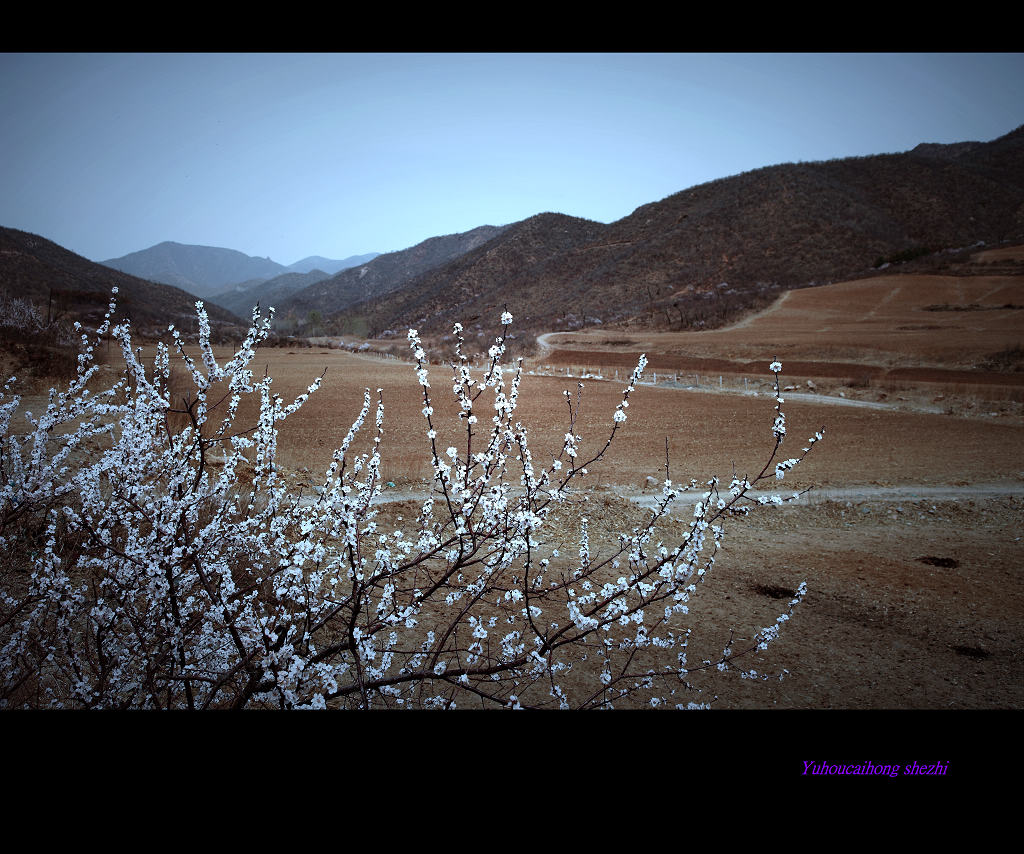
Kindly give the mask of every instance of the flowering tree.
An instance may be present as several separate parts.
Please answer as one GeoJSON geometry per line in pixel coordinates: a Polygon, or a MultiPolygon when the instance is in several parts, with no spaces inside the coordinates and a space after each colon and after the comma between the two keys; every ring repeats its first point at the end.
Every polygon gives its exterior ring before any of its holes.
{"type": "MultiPolygon", "coordinates": [[[[617,536],[610,555],[592,558],[587,520],[583,519],[578,551],[569,558],[544,545],[545,524],[582,476],[612,448],[647,360],[641,357],[611,418],[607,439],[596,455],[582,459],[576,407],[568,391],[569,423],[559,457],[542,466],[533,460],[525,426],[514,421],[523,367],[502,365],[511,316],[507,312],[482,374],[473,375],[458,324],[451,390],[458,402],[462,447],[439,448],[426,355],[415,329],[408,333],[423,399],[424,445],[434,476],[413,529],[388,531],[378,525],[384,394],[365,391],[363,406],[312,497],[304,497],[275,467],[278,425],[298,410],[320,381],[287,406],[249,366],[271,323],[254,312],[251,329],[235,355],[223,366],[214,358],[206,313],[198,302],[200,359],[191,358],[174,327],[171,346],[159,345],[153,369],[147,375],[125,325],[113,328],[125,365],[118,382],[93,392],[95,342],[84,335],[77,376],[62,394],[52,390],[44,414],[23,413],[28,430],[13,428],[20,401],[7,381],[0,402],[0,549],[12,558],[0,590],[0,700],[6,706],[186,708],[301,707],[607,707],[626,701],[691,705],[687,679],[694,669],[731,669],[739,656],[768,646],[805,592],[804,584],[775,623],[756,632],[743,649],[725,648],[717,661],[687,664],[689,600],[714,564],[726,518],[787,499],[750,493],[761,481],[782,479],[822,436],[816,434],[798,458],[778,460],[786,430],[776,362],[774,445],[762,470],[754,479],[709,480],[674,543],[654,541],[672,506],[697,483],[679,488],[667,478],[647,524],[617,536]],[[180,397],[168,391],[173,349],[188,375],[192,393],[180,397]],[[247,429],[237,414],[246,396],[259,401],[257,425],[247,429]],[[374,411],[371,447],[357,455],[352,446],[374,411]],[[227,390],[223,401],[211,402],[214,387],[227,390]],[[226,414],[212,417],[214,406],[226,401],[226,414]]],[[[108,332],[112,303],[99,336],[108,332]]]]}

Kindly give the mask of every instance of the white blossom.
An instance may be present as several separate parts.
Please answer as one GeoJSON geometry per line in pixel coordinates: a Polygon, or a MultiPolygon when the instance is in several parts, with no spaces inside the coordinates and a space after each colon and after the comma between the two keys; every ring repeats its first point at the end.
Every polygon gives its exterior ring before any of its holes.
{"type": "MultiPolygon", "coordinates": [[[[781,478],[805,457],[783,460],[751,482],[733,477],[727,494],[713,477],[676,539],[659,526],[684,488],[666,478],[653,518],[634,530],[599,539],[586,515],[570,513],[578,545],[561,554],[560,538],[546,539],[550,514],[601,461],[617,436],[648,360],[642,355],[595,451],[585,442],[577,419],[582,383],[550,450],[551,466],[534,464],[527,428],[515,421],[523,364],[504,365],[505,338],[496,337],[482,369],[472,368],[457,323],[451,387],[463,437],[441,453],[428,370],[427,356],[416,329],[408,330],[431,478],[411,515],[378,518],[384,459],[384,392],[365,389],[361,408],[317,483],[299,482],[278,465],[278,430],[321,386],[316,378],[290,403],[272,391],[273,379],[253,370],[257,347],[270,335],[270,319],[254,311],[249,333],[230,359],[217,360],[209,316],[197,302],[198,348],[192,348],[173,325],[149,368],[132,348],[128,324],[111,328],[112,302],[102,325],[84,340],[75,378],[62,391],[52,390],[41,414],[23,413],[11,379],[0,390],[0,547],[18,571],[17,582],[0,588],[0,705],[43,705],[100,708],[453,708],[462,705],[602,707],[635,697],[652,706],[664,705],[685,675],[690,598],[713,567],[728,515],[793,499],[749,494],[764,479],[781,478]],[[101,389],[94,352],[108,333],[118,342],[124,366],[120,378],[101,389]],[[667,654],[665,674],[643,669],[636,650],[667,654]],[[191,391],[186,399],[170,396],[172,356],[191,391]],[[676,684],[657,681],[670,672],[676,684]]],[[[802,583],[787,610],[756,634],[751,646],[767,648],[807,591],[802,583]]],[[[776,388],[775,451],[785,434],[784,403],[776,388]]],[[[726,647],[721,670],[743,654],[726,647]]],[[[514,318],[504,311],[502,337],[514,318]]]]}

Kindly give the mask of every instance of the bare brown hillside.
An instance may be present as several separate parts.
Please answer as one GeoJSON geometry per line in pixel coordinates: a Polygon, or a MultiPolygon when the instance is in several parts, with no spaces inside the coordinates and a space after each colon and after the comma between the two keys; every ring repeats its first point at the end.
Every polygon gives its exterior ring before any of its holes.
{"type": "MultiPolygon", "coordinates": [[[[118,287],[116,321],[128,317],[137,330],[160,334],[172,322],[187,331],[196,327],[195,296],[176,287],[144,280],[90,261],[42,237],[10,228],[0,228],[0,288],[12,296],[31,300],[46,312],[59,312],[70,319],[94,324],[101,320],[110,300],[112,288],[118,287]]],[[[209,304],[206,309],[215,331],[235,335],[241,332],[241,320],[218,305],[209,304]]]]}
{"type": "MultiPolygon", "coordinates": [[[[281,328],[308,326],[310,315],[315,312],[320,318],[337,317],[353,304],[372,298],[382,298],[424,273],[441,266],[482,245],[503,232],[506,227],[485,225],[464,233],[434,237],[406,249],[379,255],[366,264],[356,266],[308,286],[277,303],[281,328]]],[[[362,315],[344,313],[334,324],[335,331],[345,333],[364,334],[367,327],[362,315]]]]}
{"type": "Polygon", "coordinates": [[[333,316],[335,332],[365,328],[374,336],[414,326],[431,335],[445,335],[456,320],[474,333],[486,331],[479,319],[506,304],[521,320],[522,333],[628,325],[641,328],[687,330],[719,326],[772,301],[781,291],[873,275],[878,271],[947,272],[970,257],[979,241],[992,245],[1024,236],[1024,127],[997,140],[957,147],[935,146],[908,152],[820,162],[776,165],[704,184],[643,206],[607,226],[547,213],[515,224],[468,254],[416,275],[384,299],[373,295],[333,316]]]}

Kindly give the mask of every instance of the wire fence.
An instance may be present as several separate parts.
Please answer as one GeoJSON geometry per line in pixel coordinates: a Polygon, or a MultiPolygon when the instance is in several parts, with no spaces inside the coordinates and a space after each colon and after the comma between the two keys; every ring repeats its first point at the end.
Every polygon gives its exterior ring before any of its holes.
{"type": "MultiPolygon", "coordinates": [[[[730,374],[710,374],[656,371],[647,371],[639,384],[650,385],[686,389],[713,389],[746,392],[752,394],[774,388],[771,378],[758,376],[730,374]]],[[[633,371],[620,368],[605,368],[588,365],[576,365],[560,366],[542,365],[526,372],[532,375],[608,381],[626,383],[633,371]]]]}

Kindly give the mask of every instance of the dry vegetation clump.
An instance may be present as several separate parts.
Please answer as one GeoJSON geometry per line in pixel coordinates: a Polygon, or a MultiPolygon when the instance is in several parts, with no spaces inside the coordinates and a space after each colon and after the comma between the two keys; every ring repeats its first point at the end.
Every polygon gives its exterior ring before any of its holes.
{"type": "Polygon", "coordinates": [[[1012,346],[992,353],[983,359],[978,366],[982,370],[1004,373],[1015,373],[1024,372],[1024,348],[1018,343],[1012,346]]]}
{"type": "Polygon", "coordinates": [[[38,384],[48,379],[65,380],[74,375],[77,359],[77,352],[71,323],[61,315],[47,316],[30,300],[14,297],[6,292],[0,292],[0,351],[9,370],[28,375],[38,384]]]}

